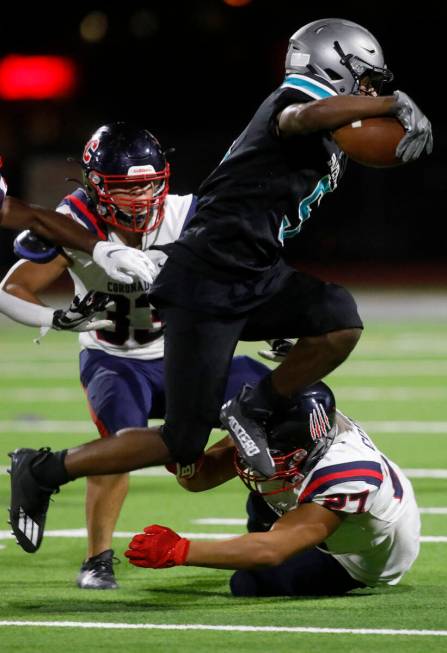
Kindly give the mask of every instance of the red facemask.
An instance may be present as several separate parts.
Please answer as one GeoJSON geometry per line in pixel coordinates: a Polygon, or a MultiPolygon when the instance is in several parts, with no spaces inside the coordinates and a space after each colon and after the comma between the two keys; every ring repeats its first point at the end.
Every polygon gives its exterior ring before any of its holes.
{"type": "Polygon", "coordinates": [[[156,173],[151,166],[133,166],[127,175],[106,175],[93,170],[88,175],[88,182],[92,187],[97,198],[97,209],[100,216],[103,221],[116,227],[121,230],[137,233],[148,233],[157,229],[163,220],[165,200],[169,190],[169,179],[170,171],[169,164],[166,164],[166,169],[156,173]]]}
{"type": "Polygon", "coordinates": [[[303,481],[304,477],[300,470],[304,461],[307,457],[307,451],[303,449],[297,449],[286,454],[276,455],[272,455],[276,452],[271,451],[273,460],[277,471],[269,477],[265,477],[248,467],[244,461],[240,458],[235,450],[234,462],[238,475],[249,490],[257,493],[262,496],[269,496],[292,490],[300,485],[303,481]]]}

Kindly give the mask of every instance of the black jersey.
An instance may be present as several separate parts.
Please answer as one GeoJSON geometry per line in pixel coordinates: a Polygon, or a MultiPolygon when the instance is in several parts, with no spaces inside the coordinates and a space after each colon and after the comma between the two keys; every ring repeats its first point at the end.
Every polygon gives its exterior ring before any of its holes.
{"type": "MultiPolygon", "coordinates": [[[[344,168],[345,157],[326,132],[284,138],[277,130],[277,116],[287,106],[294,103],[302,103],[337,95],[336,91],[327,82],[316,76],[292,74],[286,77],[282,85],[263,102],[245,129],[232,145],[220,164],[201,185],[196,215],[192,219],[182,237],[168,248],[172,261],[204,278],[238,285],[238,295],[243,295],[242,286],[247,285],[247,305],[253,304],[249,298],[255,288],[259,301],[264,289],[269,295],[275,291],[275,280],[280,278],[284,269],[281,254],[284,239],[296,235],[305,220],[309,218],[313,204],[317,205],[325,193],[333,191],[344,168]]],[[[165,278],[160,274],[160,287],[165,278]]]]}
{"type": "Polygon", "coordinates": [[[285,138],[278,134],[276,120],[278,113],[291,103],[303,103],[337,94],[333,88],[316,76],[289,75],[283,84],[263,102],[246,128],[230,148],[220,164],[201,185],[196,215],[191,221],[183,237],[172,250],[173,258],[193,268],[215,276],[224,274],[231,278],[246,278],[266,271],[279,258],[284,238],[298,233],[303,221],[308,218],[314,202],[318,203],[324,194],[335,189],[344,158],[328,134],[320,132],[310,135],[301,135],[285,138]]]}

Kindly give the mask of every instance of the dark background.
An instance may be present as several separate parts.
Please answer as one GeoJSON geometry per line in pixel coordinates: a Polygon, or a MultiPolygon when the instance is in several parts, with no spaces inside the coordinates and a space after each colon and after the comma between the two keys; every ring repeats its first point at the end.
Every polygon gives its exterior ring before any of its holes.
{"type": "MultiPolygon", "coordinates": [[[[399,3],[307,3],[287,0],[255,0],[243,7],[230,7],[221,0],[198,0],[166,2],[126,2],[113,9],[109,3],[38,3],[0,9],[0,57],[9,53],[70,55],[77,63],[79,80],[75,95],[70,100],[6,102],[0,103],[0,151],[6,160],[4,168],[11,194],[36,201],[36,192],[30,197],[26,171],[30,160],[48,156],[79,156],[86,139],[101,124],[117,119],[138,122],[155,133],[164,146],[177,148],[172,158],[172,191],[180,193],[196,191],[200,182],[217,163],[262,100],[281,82],[288,37],[300,26],[314,19],[335,15],[362,23],[380,40],[395,80],[391,89],[400,88],[412,96],[430,118],[434,127],[435,149],[431,156],[410,165],[384,171],[351,164],[337,192],[325,199],[294,244],[294,257],[315,266],[351,267],[360,275],[369,272],[385,275],[396,273],[416,279],[438,281],[447,279],[444,263],[447,238],[447,214],[443,192],[447,176],[444,164],[447,142],[444,113],[445,77],[444,67],[447,32],[440,5],[425,2],[416,8],[399,3]],[[104,40],[89,44],[80,38],[79,24],[90,11],[103,11],[108,17],[108,29],[104,40]]],[[[0,250],[3,266],[11,264],[11,240],[4,230],[0,250]]],[[[41,193],[46,202],[55,178],[50,174],[41,193]]]]}

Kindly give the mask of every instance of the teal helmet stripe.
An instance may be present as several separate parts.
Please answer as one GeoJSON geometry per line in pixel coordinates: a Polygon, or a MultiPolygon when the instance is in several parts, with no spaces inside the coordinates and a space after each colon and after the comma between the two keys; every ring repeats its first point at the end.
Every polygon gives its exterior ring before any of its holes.
{"type": "Polygon", "coordinates": [[[310,79],[295,75],[287,75],[281,87],[282,88],[291,87],[304,92],[316,99],[322,99],[338,95],[336,91],[310,79]]]}

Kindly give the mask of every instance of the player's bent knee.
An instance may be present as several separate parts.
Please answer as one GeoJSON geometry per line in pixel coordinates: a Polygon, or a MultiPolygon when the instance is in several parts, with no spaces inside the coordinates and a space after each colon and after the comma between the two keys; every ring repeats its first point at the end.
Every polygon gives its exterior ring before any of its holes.
{"type": "Polygon", "coordinates": [[[339,365],[347,358],[358,342],[362,333],[362,329],[358,328],[350,328],[331,331],[318,336],[304,337],[299,340],[303,345],[306,344],[311,347],[318,347],[321,356],[323,356],[335,366],[339,365]]]}
{"type": "Polygon", "coordinates": [[[362,329],[358,328],[352,328],[332,332],[327,335],[327,341],[334,357],[337,361],[342,362],[347,357],[357,344],[362,334],[362,329]]]}
{"type": "Polygon", "coordinates": [[[325,299],[325,306],[332,318],[333,326],[339,330],[356,328],[357,329],[362,329],[363,325],[362,321],[358,313],[356,301],[350,292],[342,286],[335,284],[326,284],[325,299]]]}
{"type": "Polygon", "coordinates": [[[212,425],[186,422],[179,425],[175,424],[165,423],[162,428],[161,433],[162,438],[169,450],[173,461],[185,465],[195,463],[202,454],[206,446],[211,431],[212,425]]]}

